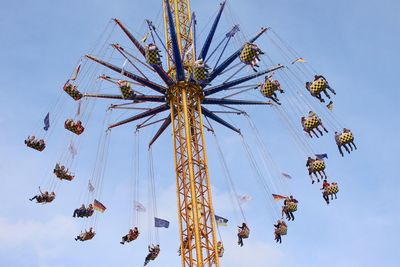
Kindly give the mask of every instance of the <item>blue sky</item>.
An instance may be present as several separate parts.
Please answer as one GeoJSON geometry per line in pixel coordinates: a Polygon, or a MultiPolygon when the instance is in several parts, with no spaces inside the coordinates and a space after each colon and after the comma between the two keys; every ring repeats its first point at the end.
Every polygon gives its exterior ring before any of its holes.
{"type": "MultiPolygon", "coordinates": [[[[312,187],[304,167],[305,159],[271,108],[249,108],[250,112],[276,162],[294,177],[285,189],[293,193],[301,204],[295,222],[289,225],[289,234],[281,245],[274,244],[271,213],[264,208],[264,192],[260,191],[237,136],[219,127],[218,134],[239,193],[252,195],[254,199],[245,206],[246,217],[253,234],[242,249],[235,244],[235,226],[234,209],[230,204],[212,137],[208,135],[208,149],[216,212],[231,219],[230,226],[220,230],[226,249],[223,266],[239,267],[249,263],[252,267],[321,266],[397,266],[397,232],[400,221],[399,209],[393,203],[398,190],[399,129],[397,103],[399,96],[397,66],[399,61],[400,25],[398,1],[315,1],[245,1],[231,0],[223,25],[232,20],[239,22],[244,33],[253,33],[262,26],[270,26],[333,84],[338,94],[335,98],[335,116],[355,133],[359,151],[340,159],[331,138],[310,141],[318,152],[328,152],[328,174],[340,183],[339,199],[326,207],[316,185],[312,187]]],[[[142,216],[143,235],[136,243],[121,247],[118,239],[128,230],[130,211],[129,191],[133,127],[122,127],[113,131],[108,165],[103,186],[102,200],[109,209],[99,217],[96,238],[90,242],[78,243],[72,239],[85,224],[72,218],[72,210],[81,203],[86,184],[92,172],[105,109],[111,103],[98,101],[80,145],[76,167],[77,180],[59,187],[57,199],[52,205],[40,206],[27,201],[37,190],[37,186],[48,183],[52,166],[66,149],[70,138],[59,123],[52,126],[55,130],[44,153],[27,150],[22,141],[36,129],[52,104],[62,95],[63,108],[59,122],[73,114],[77,106],[60,90],[81,56],[91,49],[111,18],[118,17],[141,37],[143,33],[143,19],[160,16],[161,1],[75,1],[45,1],[21,0],[4,2],[0,11],[1,50],[0,77],[1,99],[0,178],[2,182],[0,200],[0,266],[61,266],[139,266],[144,258],[148,241],[146,231],[147,215],[142,216]]],[[[154,147],[156,168],[159,216],[171,221],[171,229],[160,230],[161,254],[154,266],[176,266],[181,263],[175,251],[178,246],[171,139],[168,131],[154,147]]],[[[200,30],[215,13],[219,1],[192,1],[192,9],[197,12],[200,30]]],[[[141,196],[146,203],[146,143],[155,127],[141,133],[141,196]]],[[[251,137],[245,120],[231,116],[230,120],[251,137]]],[[[261,38],[259,44],[268,48],[268,38],[261,38]]],[[[249,136],[249,142],[257,152],[256,143],[249,136]]]]}

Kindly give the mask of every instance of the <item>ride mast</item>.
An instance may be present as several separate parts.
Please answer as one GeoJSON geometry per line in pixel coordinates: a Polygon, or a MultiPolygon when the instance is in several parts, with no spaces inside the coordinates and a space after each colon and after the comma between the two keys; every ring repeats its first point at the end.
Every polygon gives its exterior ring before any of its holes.
{"type": "MultiPolygon", "coordinates": [[[[168,93],[168,100],[171,112],[172,130],[176,179],[178,212],[180,231],[180,235],[182,266],[187,267],[220,266],[217,248],[216,226],[215,224],[211,189],[208,168],[201,103],[203,99],[203,88],[196,84],[184,80],[170,86],[168,93]]],[[[196,58],[193,31],[195,24],[195,19],[191,16],[189,0],[169,0],[169,6],[164,1],[164,26],[166,39],[168,68],[169,75],[179,77],[179,64],[182,64],[184,71],[190,71],[196,58]],[[173,41],[177,41],[180,58],[174,62],[168,55],[175,53],[173,45],[173,41]],[[175,28],[176,40],[171,40],[170,29],[175,28]],[[174,23],[170,23],[171,17],[174,23]]]]}

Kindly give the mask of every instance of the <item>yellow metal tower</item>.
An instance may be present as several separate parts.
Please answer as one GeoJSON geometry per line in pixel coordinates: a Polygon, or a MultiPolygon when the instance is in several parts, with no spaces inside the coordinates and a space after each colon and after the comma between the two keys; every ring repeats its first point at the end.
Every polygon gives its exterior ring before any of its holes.
{"type": "MultiPolygon", "coordinates": [[[[182,266],[219,266],[218,255],[216,247],[217,242],[213,208],[205,144],[201,105],[203,94],[202,86],[184,81],[170,87],[168,97],[171,113],[172,124],[177,191],[181,246],[182,266]]],[[[195,59],[193,44],[193,33],[190,28],[191,22],[190,4],[188,0],[169,0],[170,5],[173,16],[180,51],[183,56],[183,63],[186,71],[190,71],[195,59]]],[[[171,41],[168,33],[169,29],[167,7],[164,1],[164,16],[166,43],[168,53],[172,53],[171,41]]],[[[168,57],[169,74],[175,73],[174,66],[168,57]]]]}

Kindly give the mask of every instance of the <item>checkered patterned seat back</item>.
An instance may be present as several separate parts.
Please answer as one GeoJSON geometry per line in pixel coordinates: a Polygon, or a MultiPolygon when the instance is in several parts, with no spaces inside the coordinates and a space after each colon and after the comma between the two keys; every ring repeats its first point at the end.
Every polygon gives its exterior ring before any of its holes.
{"type": "Polygon", "coordinates": [[[286,207],[288,211],[289,212],[293,212],[297,211],[297,203],[296,203],[289,201],[288,203],[287,201],[286,207]]]}
{"type": "Polygon", "coordinates": [[[348,133],[342,133],[339,138],[340,143],[342,144],[346,144],[351,143],[354,139],[354,138],[351,132],[346,132],[348,133]]]}
{"type": "Polygon", "coordinates": [[[319,79],[315,81],[311,84],[310,89],[311,89],[311,93],[316,94],[318,94],[326,88],[326,84],[324,80],[323,79],[319,79]]]}
{"type": "Polygon", "coordinates": [[[315,116],[311,117],[310,117],[305,120],[304,125],[306,131],[309,131],[319,126],[320,123],[317,117],[315,116]]]}
{"type": "Polygon", "coordinates": [[[132,97],[133,95],[133,90],[131,88],[130,84],[129,84],[125,86],[121,86],[120,88],[123,99],[128,99],[132,97]]]}
{"type": "Polygon", "coordinates": [[[161,65],[161,63],[158,51],[156,50],[154,50],[146,49],[145,53],[146,61],[148,64],[153,65],[161,65]]]}
{"type": "Polygon", "coordinates": [[[244,63],[248,64],[252,62],[255,58],[257,55],[257,50],[252,47],[252,45],[248,44],[246,44],[242,50],[240,56],[240,60],[244,63]]]}
{"type": "Polygon", "coordinates": [[[321,171],[325,169],[325,165],[324,161],[320,160],[315,160],[312,165],[312,170],[315,171],[321,171]]]}
{"type": "Polygon", "coordinates": [[[273,96],[274,91],[276,91],[278,89],[276,85],[270,81],[266,81],[262,86],[261,88],[261,92],[265,97],[269,97],[269,98],[273,96]]]}
{"type": "Polygon", "coordinates": [[[193,69],[193,79],[198,82],[201,82],[206,80],[208,75],[208,72],[205,66],[200,67],[196,67],[196,65],[193,69]]]}
{"type": "Polygon", "coordinates": [[[76,86],[74,86],[71,84],[66,84],[68,85],[64,86],[64,91],[69,95],[76,101],[81,99],[83,96],[76,88],[76,86]]]}
{"type": "Polygon", "coordinates": [[[327,186],[326,192],[330,195],[335,194],[339,192],[339,189],[337,184],[334,184],[330,185],[328,188],[327,186]]]}

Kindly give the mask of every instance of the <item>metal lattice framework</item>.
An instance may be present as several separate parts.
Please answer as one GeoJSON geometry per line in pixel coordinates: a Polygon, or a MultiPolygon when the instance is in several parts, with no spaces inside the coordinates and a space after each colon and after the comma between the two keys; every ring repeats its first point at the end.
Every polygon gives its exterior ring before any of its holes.
{"type": "MultiPolygon", "coordinates": [[[[225,5],[224,1],[221,6],[200,53],[196,56],[195,37],[195,16],[191,14],[189,0],[163,0],[164,12],[165,44],[168,67],[166,71],[160,64],[151,66],[165,84],[162,85],[91,55],[86,55],[86,57],[118,73],[122,73],[125,77],[155,91],[155,95],[147,95],[134,93],[127,99],[120,95],[94,94],[86,94],[85,97],[92,97],[125,100],[134,103],[152,102],[160,105],[109,126],[111,128],[146,118],[148,119],[155,115],[169,110],[170,114],[162,120],[162,125],[150,142],[150,147],[171,124],[172,126],[177,193],[182,263],[182,266],[220,266],[217,248],[216,229],[207,160],[203,120],[203,116],[208,118],[240,134],[240,131],[205,106],[217,105],[221,107],[236,105],[270,105],[271,101],[255,101],[212,97],[213,95],[284,67],[280,65],[271,69],[261,70],[253,74],[242,77],[214,86],[210,86],[211,82],[220,75],[239,57],[244,45],[227,57],[211,71],[205,82],[197,82],[191,79],[192,72],[196,59],[206,59],[225,5]]],[[[145,57],[146,49],[119,20],[115,19],[115,23],[120,27],[140,53],[145,57]]],[[[268,29],[262,28],[248,43],[254,43],[268,29]]],[[[113,45],[122,55],[128,54],[121,46],[113,45]]],[[[155,30],[154,26],[149,22],[150,30],[155,30]]],[[[232,31],[226,35],[230,38],[234,35],[232,31]]]]}

